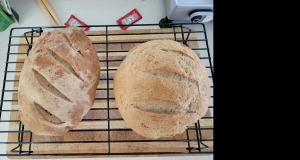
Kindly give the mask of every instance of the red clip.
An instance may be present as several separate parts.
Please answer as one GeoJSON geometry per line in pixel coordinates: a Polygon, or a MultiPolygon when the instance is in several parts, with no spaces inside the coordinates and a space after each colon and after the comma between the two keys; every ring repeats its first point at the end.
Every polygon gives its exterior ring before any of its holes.
{"type": "MultiPolygon", "coordinates": [[[[87,24],[86,24],[73,15],[71,15],[67,22],[64,24],[67,26],[87,26],[87,24]]],[[[89,27],[79,27],[81,28],[85,31],[88,31],[89,29],[89,27]]]]}
{"type": "MultiPolygon", "coordinates": [[[[118,25],[128,25],[133,24],[141,19],[142,19],[142,17],[140,13],[135,9],[134,9],[128,13],[124,16],[120,18],[116,21],[118,25]]],[[[123,30],[126,30],[129,26],[121,26],[119,27],[123,30]]]]}

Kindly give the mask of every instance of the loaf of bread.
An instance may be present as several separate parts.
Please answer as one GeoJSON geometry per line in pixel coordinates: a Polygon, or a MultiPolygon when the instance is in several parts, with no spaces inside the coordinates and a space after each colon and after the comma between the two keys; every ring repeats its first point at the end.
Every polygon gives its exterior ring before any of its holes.
{"type": "Polygon", "coordinates": [[[193,124],[207,113],[210,97],[210,87],[207,69],[194,51],[182,44],[171,40],[153,40],[141,44],[130,50],[127,56],[118,68],[114,78],[114,90],[115,100],[120,113],[127,125],[134,131],[142,136],[153,139],[161,137],[171,137],[177,134],[183,133],[188,126],[193,124]]]}
{"type": "Polygon", "coordinates": [[[97,86],[99,84],[100,70],[99,59],[93,45],[83,30],[77,27],[69,27],[67,28],[59,29],[49,32],[45,32],[42,36],[37,39],[23,65],[19,81],[18,96],[18,104],[19,108],[18,117],[25,127],[38,135],[62,136],[71,129],[77,126],[84,116],[90,109],[94,103],[97,86]]]}

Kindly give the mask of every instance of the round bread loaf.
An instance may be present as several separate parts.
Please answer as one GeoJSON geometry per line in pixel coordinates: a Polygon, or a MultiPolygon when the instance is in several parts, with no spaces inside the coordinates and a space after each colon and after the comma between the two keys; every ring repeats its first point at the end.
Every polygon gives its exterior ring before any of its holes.
{"type": "Polygon", "coordinates": [[[86,113],[87,113],[94,103],[97,86],[99,82],[100,72],[99,58],[90,40],[82,29],[75,27],[67,27],[69,28],[58,29],[45,33],[37,39],[23,65],[19,81],[18,96],[18,104],[19,108],[18,117],[27,129],[38,135],[42,135],[61,136],[71,129],[76,127],[86,113]]]}
{"type": "Polygon", "coordinates": [[[141,135],[148,138],[156,139],[160,137],[171,137],[177,134],[184,132],[188,125],[191,125],[205,115],[208,109],[210,98],[210,88],[207,70],[199,58],[194,51],[182,44],[172,40],[152,40],[137,46],[130,50],[127,56],[118,68],[114,78],[114,92],[115,98],[119,111],[125,122],[132,130],[141,135]]]}

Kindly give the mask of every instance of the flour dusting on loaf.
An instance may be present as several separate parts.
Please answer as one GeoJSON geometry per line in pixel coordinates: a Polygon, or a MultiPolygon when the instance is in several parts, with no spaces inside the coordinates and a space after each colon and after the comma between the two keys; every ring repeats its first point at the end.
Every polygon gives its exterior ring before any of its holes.
{"type": "Polygon", "coordinates": [[[130,50],[127,56],[118,68],[114,78],[114,89],[115,99],[120,113],[127,125],[139,134],[145,137],[155,139],[161,137],[172,137],[185,131],[188,126],[194,123],[206,114],[210,99],[210,88],[207,69],[194,51],[180,43],[172,40],[152,40],[137,46],[130,50]]]}
{"type": "Polygon", "coordinates": [[[38,135],[42,135],[61,136],[78,125],[82,118],[90,109],[94,103],[97,86],[99,82],[100,70],[99,59],[91,41],[86,35],[84,31],[78,27],[67,27],[42,34],[34,44],[29,54],[26,58],[20,75],[18,93],[18,102],[19,108],[18,117],[27,129],[38,135]]]}

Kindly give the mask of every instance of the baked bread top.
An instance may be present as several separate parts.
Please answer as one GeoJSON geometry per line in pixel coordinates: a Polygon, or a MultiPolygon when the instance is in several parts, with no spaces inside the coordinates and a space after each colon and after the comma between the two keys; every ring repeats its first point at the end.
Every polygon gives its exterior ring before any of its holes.
{"type": "Polygon", "coordinates": [[[86,35],[84,31],[78,27],[68,27],[61,29],[57,29],[53,31],[44,33],[34,44],[28,56],[25,60],[21,73],[19,81],[18,99],[19,111],[18,117],[26,128],[39,135],[48,135],[59,136],[63,135],[72,128],[76,127],[83,117],[93,105],[97,86],[99,82],[100,72],[99,58],[90,40],[86,35]]]}
{"type": "Polygon", "coordinates": [[[183,132],[187,126],[194,123],[206,114],[210,99],[210,87],[207,69],[194,51],[182,44],[172,40],[152,40],[134,47],[128,54],[117,70],[114,80],[114,89],[115,99],[120,112],[126,123],[136,132],[145,137],[151,138],[170,137],[183,132]]]}

